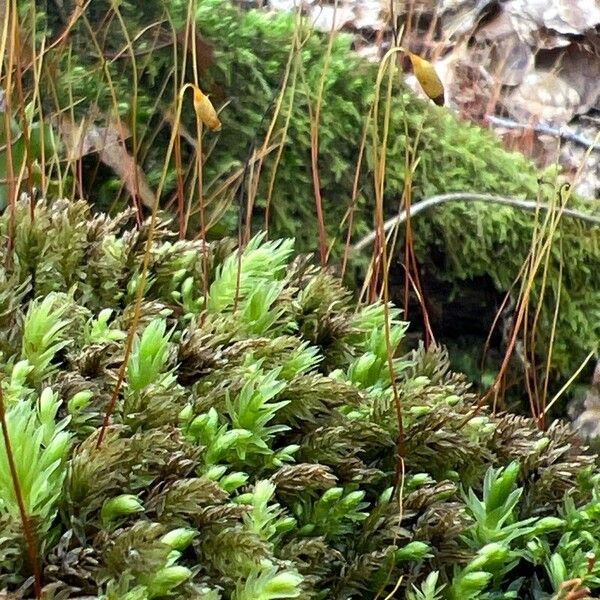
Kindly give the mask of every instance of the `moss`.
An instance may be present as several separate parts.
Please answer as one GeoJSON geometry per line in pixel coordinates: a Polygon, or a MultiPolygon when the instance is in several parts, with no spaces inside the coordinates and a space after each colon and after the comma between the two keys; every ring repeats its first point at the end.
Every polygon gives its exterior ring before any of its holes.
{"type": "MultiPolygon", "coordinates": [[[[196,17],[198,31],[214,46],[214,63],[202,72],[201,83],[218,106],[223,104],[221,133],[205,138],[210,151],[205,167],[206,194],[209,198],[226,178],[243,167],[253,141],[262,143],[291,47],[295,23],[292,15],[240,10],[221,0],[199,0],[196,17]]],[[[539,174],[532,163],[519,154],[507,152],[491,133],[456,119],[447,110],[424,103],[397,83],[392,96],[392,116],[385,189],[385,210],[389,217],[397,212],[405,184],[404,162],[407,149],[420,159],[413,178],[413,198],[417,199],[444,192],[459,191],[493,192],[507,196],[536,198],[539,174]]],[[[451,299],[460,298],[463,289],[478,285],[484,275],[497,295],[509,289],[529,251],[534,228],[534,218],[510,208],[473,203],[437,207],[415,220],[415,243],[424,278],[447,285],[451,299]]],[[[327,74],[320,126],[319,171],[328,238],[333,241],[333,260],[338,257],[347,233],[341,223],[350,203],[355,168],[362,131],[373,100],[377,67],[351,54],[349,38],[342,35],[335,39],[327,74]]],[[[594,278],[600,267],[599,231],[567,219],[559,228],[547,274],[550,286],[543,301],[536,351],[541,363],[545,362],[559,284],[563,287],[552,360],[553,378],[565,380],[597,344],[600,333],[600,292],[594,278]],[[562,283],[558,276],[562,259],[562,283]]],[[[289,104],[292,108],[286,143],[275,180],[270,230],[273,236],[293,236],[301,250],[314,250],[317,245],[317,224],[310,166],[310,133],[309,108],[315,97],[324,63],[327,40],[316,33],[310,33],[293,67],[299,69],[294,93],[288,88],[276,131],[281,130],[289,104]]],[[[88,33],[80,22],[74,29],[74,64],[68,65],[63,55],[50,53],[48,59],[59,74],[56,87],[59,97],[72,87],[78,110],[84,111],[96,101],[104,112],[111,109],[110,92],[100,63],[94,61],[88,33]]],[[[139,57],[139,128],[156,127],[173,98],[173,79],[169,76],[173,49],[169,47],[139,57]],[[157,100],[155,91],[165,83],[167,92],[157,100]],[[152,107],[158,100],[158,113],[152,107]]],[[[174,29],[182,31],[188,3],[132,0],[119,5],[132,37],[168,10],[174,29]]],[[[373,226],[372,152],[368,147],[359,188],[353,237],[357,240],[373,226]]],[[[228,202],[229,208],[211,230],[214,237],[234,233],[237,227],[237,180],[214,199],[213,207],[228,202]]],[[[146,172],[156,185],[162,167],[169,131],[162,127],[154,143],[144,147],[146,172]]],[[[131,99],[131,64],[125,58],[108,64],[119,99],[131,99]]],[[[254,228],[262,227],[267,190],[274,165],[274,152],[265,160],[254,213],[254,228]]],[[[108,52],[121,49],[126,42],[117,20],[111,18],[100,32],[108,52]]],[[[90,195],[102,208],[114,202],[113,187],[89,183],[90,195]]],[[[174,169],[170,171],[165,197],[171,198],[175,185],[174,169]]],[[[367,256],[353,257],[359,275],[365,267],[367,256]]],[[[94,9],[99,16],[110,7],[108,2],[96,2],[94,9]]],[[[192,110],[185,108],[185,123],[192,130],[192,110]]],[[[194,159],[189,147],[184,146],[184,165],[194,159]]],[[[534,300],[541,294],[538,280],[532,296],[534,300]]],[[[140,50],[151,43],[149,39],[140,43],[140,50]]]]}
{"type": "MultiPolygon", "coordinates": [[[[16,246],[11,269],[0,268],[3,279],[15,282],[9,293],[12,318],[0,322],[3,384],[9,431],[38,544],[45,597],[180,598],[267,600],[274,598],[375,598],[396,591],[408,598],[473,598],[556,593],[564,580],[580,577],[593,590],[598,589],[599,567],[588,560],[589,552],[598,552],[598,482],[593,456],[584,453],[567,427],[557,422],[541,433],[533,421],[512,415],[472,414],[474,399],[463,376],[451,372],[443,349],[405,351],[407,325],[396,308],[389,307],[394,380],[402,398],[405,448],[401,511],[395,490],[397,424],[387,354],[383,305],[356,307],[337,278],[301,258],[293,259],[293,242],[252,239],[240,260],[229,242],[213,242],[204,254],[196,242],[174,242],[166,222],[159,223],[140,322],[122,388],[103,443],[97,448],[102,420],[122,361],[147,228],[133,234],[131,212],[114,218],[93,215],[85,202],[38,203],[33,223],[27,203],[16,206],[16,228],[48,243],[34,251],[24,242],[16,246]],[[237,309],[234,304],[238,263],[242,266],[237,309]],[[52,241],[71,239],[70,254],[52,241]],[[208,281],[200,261],[209,260],[208,281]]],[[[23,560],[23,537],[4,450],[0,444],[0,519],[5,533],[0,540],[0,584],[18,597],[29,598],[29,567],[23,560]]],[[[5,243],[8,215],[0,216],[0,232],[5,243]]],[[[5,265],[6,244],[0,244],[0,264],[5,265]]]]}

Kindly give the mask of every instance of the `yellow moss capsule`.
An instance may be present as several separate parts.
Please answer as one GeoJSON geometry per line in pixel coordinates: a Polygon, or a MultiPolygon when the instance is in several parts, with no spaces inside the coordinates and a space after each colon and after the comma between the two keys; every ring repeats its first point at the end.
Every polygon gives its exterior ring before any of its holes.
{"type": "Polygon", "coordinates": [[[194,94],[193,98],[194,108],[199,119],[212,130],[217,131],[222,127],[216,111],[209,98],[197,87],[193,85],[194,94]]]}
{"type": "Polygon", "coordinates": [[[425,94],[436,104],[440,106],[444,104],[444,87],[432,64],[428,61],[410,52],[408,54],[411,61],[414,73],[425,94]]]}

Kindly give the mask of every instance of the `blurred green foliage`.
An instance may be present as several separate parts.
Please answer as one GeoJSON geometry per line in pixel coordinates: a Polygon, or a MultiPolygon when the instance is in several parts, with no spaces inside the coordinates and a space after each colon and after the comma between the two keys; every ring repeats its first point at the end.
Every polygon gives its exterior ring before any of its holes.
{"type": "MultiPolygon", "coordinates": [[[[71,105],[76,116],[88,115],[92,106],[96,115],[118,115],[131,126],[134,113],[140,141],[139,160],[153,188],[160,179],[171,129],[165,124],[181,83],[192,80],[191,59],[188,55],[186,72],[181,71],[188,2],[159,0],[94,1],[71,30],[71,53],[59,48],[47,55],[45,82],[53,92],[45,96],[63,107],[71,105]]],[[[213,200],[208,210],[220,216],[209,232],[214,239],[237,229],[237,192],[242,171],[253,143],[262,144],[290,53],[297,24],[293,15],[246,11],[219,0],[198,0],[195,18],[198,34],[212,46],[214,54],[205,56],[199,82],[221,112],[223,127],[220,133],[206,133],[203,146],[207,156],[204,168],[205,196],[213,200]]],[[[414,200],[440,193],[455,191],[491,192],[534,199],[538,193],[538,170],[520,154],[505,151],[494,135],[454,117],[448,110],[420,101],[398,81],[393,89],[385,191],[386,216],[397,213],[405,185],[405,159],[407,152],[419,160],[411,182],[414,200]]],[[[507,207],[459,203],[430,210],[414,221],[414,241],[424,278],[450,286],[450,300],[459,300],[464,289],[482,277],[499,294],[509,289],[529,251],[535,224],[533,216],[507,207]]],[[[333,242],[332,259],[339,258],[346,236],[344,216],[349,208],[361,137],[374,98],[377,67],[352,54],[349,36],[336,37],[327,67],[319,131],[319,172],[328,239],[333,242]]],[[[562,285],[552,363],[554,376],[567,377],[597,343],[600,332],[600,288],[595,284],[600,265],[598,230],[567,219],[559,226],[547,272],[548,288],[543,300],[535,352],[545,362],[559,289],[562,285]]],[[[275,176],[269,229],[273,236],[294,236],[299,250],[317,249],[317,225],[310,160],[310,115],[326,60],[327,38],[300,26],[303,43],[290,64],[296,83],[287,87],[275,132],[281,132],[290,109],[286,142],[275,176]]],[[[373,156],[369,134],[356,202],[353,239],[359,238],[374,227],[373,156]]],[[[96,180],[89,178],[85,191],[100,208],[113,207],[119,184],[112,175],[101,172],[96,180]]],[[[264,163],[252,219],[255,230],[263,226],[267,193],[275,165],[276,150],[271,152],[264,163]]],[[[175,163],[170,164],[162,202],[174,199],[176,186],[175,163]]],[[[54,10],[45,17],[49,36],[57,36],[65,25],[54,10]]],[[[191,99],[185,100],[182,125],[195,132],[191,99]]],[[[364,271],[368,253],[353,258],[351,278],[364,271]]],[[[182,165],[193,165],[194,148],[182,141],[182,165]]],[[[185,197],[195,202],[196,187],[191,176],[185,180],[185,197]]],[[[532,293],[534,305],[542,297],[539,280],[532,293]]],[[[75,0],[63,2],[66,16],[75,9],[75,0]]],[[[197,232],[198,226],[192,218],[189,230],[197,232]]]]}

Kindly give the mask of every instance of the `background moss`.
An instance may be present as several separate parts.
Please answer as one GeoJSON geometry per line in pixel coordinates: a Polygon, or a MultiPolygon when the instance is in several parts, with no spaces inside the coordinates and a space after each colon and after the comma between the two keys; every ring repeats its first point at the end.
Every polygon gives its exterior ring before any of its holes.
{"type": "MultiPolygon", "coordinates": [[[[208,135],[204,143],[210,152],[204,170],[207,196],[244,164],[253,141],[262,142],[290,52],[295,24],[291,15],[241,10],[219,0],[199,0],[196,20],[199,33],[214,47],[214,64],[201,74],[201,85],[222,108],[222,132],[208,135]]],[[[451,191],[477,191],[536,198],[539,174],[533,164],[520,154],[505,151],[493,134],[458,120],[445,109],[422,102],[398,83],[393,91],[391,132],[387,158],[385,201],[387,216],[396,214],[405,184],[405,154],[418,136],[418,146],[411,149],[420,159],[412,181],[414,199],[451,191]]],[[[443,289],[446,296],[431,297],[431,303],[445,308],[446,320],[454,317],[447,307],[481,288],[482,280],[489,287],[481,301],[483,314],[493,314],[498,305],[489,305],[489,296],[497,300],[511,286],[529,250],[535,218],[510,208],[469,203],[434,208],[415,220],[415,245],[426,287],[443,289]]],[[[346,232],[340,225],[349,205],[361,134],[373,99],[377,66],[356,57],[350,49],[350,38],[340,35],[334,42],[326,80],[320,127],[319,163],[322,195],[329,240],[334,240],[332,263],[339,257],[346,232]]],[[[545,296],[536,351],[543,363],[546,354],[559,284],[560,247],[563,253],[562,294],[552,363],[554,378],[564,381],[597,343],[600,325],[600,290],[595,275],[600,269],[599,231],[567,219],[559,227],[548,272],[549,289],[545,296]]],[[[270,227],[272,236],[293,236],[300,250],[316,250],[317,228],[310,165],[310,134],[309,105],[314,102],[325,59],[327,38],[311,32],[301,50],[300,67],[285,148],[277,170],[270,227]]],[[[85,113],[93,103],[110,113],[110,88],[82,22],[73,31],[73,52],[67,65],[65,54],[50,54],[49,65],[55,60],[56,90],[59,97],[72,87],[77,112],[85,113]]],[[[173,46],[169,45],[138,58],[139,96],[138,119],[139,129],[157,127],[173,100],[173,46]],[[164,85],[167,92],[157,100],[157,90],[164,85]]],[[[122,2],[119,6],[131,38],[166,14],[170,20],[159,33],[141,37],[139,48],[149,47],[184,27],[187,2],[153,0],[122,2]]],[[[354,222],[354,240],[373,228],[372,151],[367,147],[354,222]]],[[[111,3],[97,0],[92,18],[106,25],[98,29],[98,38],[107,52],[121,51],[126,42],[117,19],[102,20],[111,3]]],[[[162,126],[150,145],[143,147],[144,168],[152,185],[159,179],[170,131],[162,126]]],[[[132,63],[124,58],[107,63],[118,99],[132,99],[132,63]]],[[[236,185],[228,187],[220,199],[230,206],[210,232],[213,237],[234,233],[237,227],[236,185]]],[[[101,209],[112,206],[116,197],[109,173],[91,183],[86,190],[101,209]]],[[[263,225],[266,193],[274,163],[274,151],[265,161],[253,217],[255,230],[263,225]]],[[[365,254],[354,257],[352,277],[360,277],[369,257],[365,254]]],[[[172,198],[175,187],[174,166],[163,199],[172,198]]],[[[193,111],[186,104],[183,123],[193,131],[193,111]]],[[[291,92],[289,88],[276,131],[282,127],[291,92]]],[[[185,165],[194,159],[188,146],[183,148],[185,165]]],[[[540,295],[539,284],[533,292],[534,301],[540,295]]],[[[59,26],[53,18],[52,31],[59,26]]]]}

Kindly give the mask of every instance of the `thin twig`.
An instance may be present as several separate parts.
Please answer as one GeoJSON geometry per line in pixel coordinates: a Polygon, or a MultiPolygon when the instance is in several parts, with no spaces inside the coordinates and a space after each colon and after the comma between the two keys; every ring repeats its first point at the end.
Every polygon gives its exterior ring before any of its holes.
{"type": "MultiPolygon", "coordinates": [[[[499,204],[531,212],[538,210],[549,211],[558,211],[554,207],[534,201],[483,193],[454,192],[432,196],[410,206],[408,213],[404,210],[384,223],[384,229],[386,233],[394,227],[405,222],[408,216],[412,218],[431,207],[451,202],[482,202],[490,204],[499,204]]],[[[562,215],[574,218],[595,225],[600,225],[600,216],[591,215],[574,209],[564,208],[560,211],[562,215]]],[[[377,231],[372,231],[353,246],[352,251],[359,251],[373,243],[377,236],[377,231]]]]}
{"type": "Polygon", "coordinates": [[[589,139],[567,128],[555,128],[543,123],[532,124],[520,123],[513,120],[492,115],[487,115],[486,120],[492,125],[509,129],[522,129],[532,131],[544,135],[549,135],[564,140],[571,141],[586,148],[590,148],[594,151],[600,151],[600,145],[589,139]]]}

